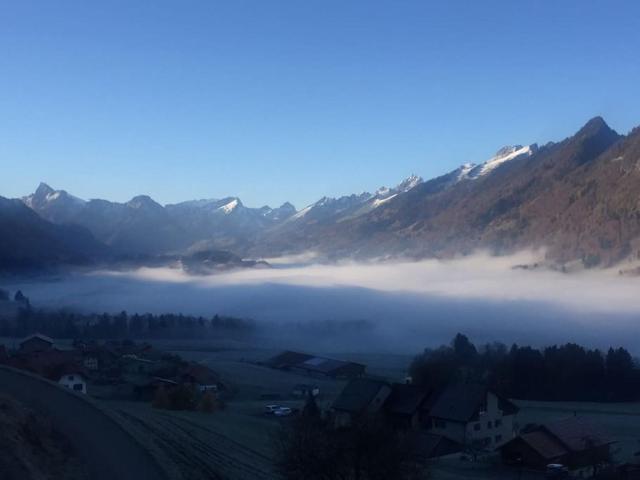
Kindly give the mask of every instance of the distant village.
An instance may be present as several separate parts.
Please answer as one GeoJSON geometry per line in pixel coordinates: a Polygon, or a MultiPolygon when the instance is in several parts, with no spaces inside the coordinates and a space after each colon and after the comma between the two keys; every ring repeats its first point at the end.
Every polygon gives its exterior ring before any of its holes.
{"type": "MultiPolygon", "coordinates": [[[[624,395],[636,395],[637,370],[626,351],[612,349],[605,355],[570,345],[542,352],[514,346],[510,351],[478,351],[464,336],[458,335],[451,346],[417,356],[405,379],[394,382],[368,374],[366,364],[296,351],[285,351],[253,363],[258,367],[293,374],[301,380],[286,394],[261,394],[259,400],[265,401],[261,414],[291,422],[301,417],[324,393],[318,384],[322,380],[345,386],[318,413],[336,431],[348,431],[370,418],[382,419],[394,434],[410,440],[405,444],[412,461],[425,466],[449,459],[463,459],[471,465],[498,461],[502,472],[511,472],[520,478],[523,473],[554,478],[640,478],[640,467],[631,459],[613,460],[617,440],[599,425],[575,412],[543,422],[526,423],[519,419],[520,406],[504,392],[513,387],[490,376],[526,353],[528,359],[549,355],[556,359],[570,354],[579,359],[581,354],[603,363],[603,378],[625,374],[624,395]],[[276,402],[298,399],[298,407],[276,402]],[[490,354],[494,366],[484,358],[490,354]]],[[[98,399],[146,402],[156,408],[175,410],[196,410],[210,413],[223,408],[234,396],[233,378],[222,376],[210,367],[161,350],[146,342],[127,339],[107,340],[90,339],[60,340],[41,333],[32,333],[0,347],[0,364],[48,379],[78,395],[88,395],[98,399]]],[[[20,293],[10,303],[30,310],[29,300],[20,293]]],[[[581,384],[574,384],[571,391],[581,395],[588,390],[581,384]]],[[[526,381],[526,374],[520,374],[519,383],[526,381]]],[[[126,322],[129,329],[132,317],[127,317],[126,322]]],[[[612,388],[611,395],[621,394],[612,388]]]]}
{"type": "Polygon", "coordinates": [[[102,342],[77,340],[70,344],[61,343],[43,334],[32,334],[20,341],[14,351],[0,344],[0,364],[30,372],[55,382],[80,394],[89,394],[94,397],[104,399],[153,401],[158,398],[159,391],[168,398],[164,408],[185,409],[194,409],[205,394],[216,399],[227,389],[216,373],[208,367],[197,363],[184,361],[179,357],[159,350],[145,343],[137,343],[130,341],[110,341],[102,342]],[[171,404],[172,397],[183,398],[186,391],[188,398],[181,403],[171,404]]]}

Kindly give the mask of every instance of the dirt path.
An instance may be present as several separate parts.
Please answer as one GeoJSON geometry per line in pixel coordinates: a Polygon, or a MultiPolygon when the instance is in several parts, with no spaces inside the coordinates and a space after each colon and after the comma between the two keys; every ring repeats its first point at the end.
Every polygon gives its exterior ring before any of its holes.
{"type": "Polygon", "coordinates": [[[0,392],[8,394],[33,410],[42,412],[50,418],[57,429],[68,438],[78,455],[83,460],[92,479],[99,480],[168,480],[168,476],[159,466],[148,451],[129,434],[109,414],[85,397],[62,388],[55,384],[30,374],[9,368],[0,366],[0,392]]]}

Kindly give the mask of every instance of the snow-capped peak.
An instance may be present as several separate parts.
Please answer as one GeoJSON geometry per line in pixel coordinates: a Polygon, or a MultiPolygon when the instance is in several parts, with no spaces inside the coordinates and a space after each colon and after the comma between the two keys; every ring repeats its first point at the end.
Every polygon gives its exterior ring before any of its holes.
{"type": "Polygon", "coordinates": [[[392,189],[388,188],[390,187],[383,186],[376,190],[375,195],[377,197],[385,197],[392,193],[392,189]]]}
{"type": "Polygon", "coordinates": [[[31,208],[43,207],[56,201],[62,199],[73,203],[80,204],[85,203],[85,201],[72,195],[71,195],[64,190],[55,190],[44,182],[41,182],[34,193],[22,199],[25,204],[31,208]]]}
{"type": "Polygon", "coordinates": [[[537,150],[537,145],[533,144],[528,146],[516,145],[503,147],[497,151],[495,155],[487,161],[480,164],[468,163],[463,164],[457,171],[457,181],[468,179],[473,180],[486,175],[490,173],[498,167],[503,164],[514,159],[533,155],[537,150]]]}
{"type": "MultiPolygon", "coordinates": [[[[386,186],[381,187],[375,192],[374,196],[376,200],[385,199],[396,195],[399,193],[403,193],[408,191],[423,182],[422,177],[413,174],[405,179],[399,184],[395,188],[384,187],[386,186]]],[[[376,204],[380,204],[377,201],[376,204]]]]}
{"type": "Polygon", "coordinates": [[[238,198],[234,198],[234,199],[218,208],[218,209],[226,214],[228,214],[235,210],[240,204],[240,203],[238,198]]]}
{"type": "Polygon", "coordinates": [[[394,190],[402,192],[405,192],[410,190],[418,185],[423,182],[422,177],[412,174],[407,178],[400,183],[394,190]]]}
{"type": "Polygon", "coordinates": [[[533,154],[535,149],[535,145],[523,146],[519,145],[513,146],[506,146],[498,150],[493,157],[482,164],[481,167],[475,176],[477,177],[485,175],[489,173],[499,166],[509,161],[522,156],[529,156],[533,154]]]}

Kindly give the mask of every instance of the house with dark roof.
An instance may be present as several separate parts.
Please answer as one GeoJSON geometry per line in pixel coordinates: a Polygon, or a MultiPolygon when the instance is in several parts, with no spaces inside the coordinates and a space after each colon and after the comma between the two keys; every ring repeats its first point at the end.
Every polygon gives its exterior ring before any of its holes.
{"type": "Polygon", "coordinates": [[[432,389],[410,384],[395,383],[391,385],[391,392],[385,403],[385,412],[397,428],[412,428],[416,429],[420,428],[427,422],[430,409],[437,398],[437,392],[432,389]]]}
{"type": "Polygon", "coordinates": [[[512,402],[499,396],[486,387],[480,384],[459,382],[449,385],[440,393],[429,409],[427,427],[431,433],[443,436],[470,448],[489,450],[494,450],[515,436],[514,419],[518,409],[512,402]]]}
{"type": "Polygon", "coordinates": [[[502,458],[505,463],[519,465],[541,470],[550,464],[561,464],[572,470],[584,468],[588,469],[599,463],[606,463],[610,457],[610,447],[613,441],[600,427],[583,418],[574,416],[534,427],[529,429],[503,445],[500,449],[502,458]]]}
{"type": "Polygon", "coordinates": [[[55,344],[54,340],[47,336],[40,334],[36,333],[27,337],[20,342],[19,347],[19,353],[25,354],[29,354],[43,352],[53,349],[55,344]]]}
{"type": "Polygon", "coordinates": [[[181,382],[193,385],[199,392],[214,391],[218,391],[220,387],[218,374],[205,365],[190,363],[180,376],[181,382]]]}
{"type": "Polygon", "coordinates": [[[352,380],[348,383],[334,402],[332,406],[332,411],[334,415],[335,425],[339,427],[347,426],[357,417],[367,414],[375,414],[382,411],[385,402],[391,393],[391,388],[389,384],[383,381],[366,378],[358,378],[352,380]]]}
{"type": "Polygon", "coordinates": [[[353,378],[363,376],[367,366],[354,362],[338,360],[302,353],[289,351],[285,351],[266,361],[265,364],[273,368],[280,369],[317,377],[344,378],[353,378]]]}

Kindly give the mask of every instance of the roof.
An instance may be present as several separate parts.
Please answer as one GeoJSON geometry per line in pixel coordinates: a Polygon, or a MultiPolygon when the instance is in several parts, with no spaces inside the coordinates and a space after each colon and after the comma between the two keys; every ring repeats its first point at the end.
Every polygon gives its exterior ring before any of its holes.
{"type": "Polygon", "coordinates": [[[21,345],[26,342],[33,339],[38,339],[44,341],[48,343],[53,344],[55,343],[53,339],[47,336],[42,334],[37,333],[28,336],[21,341],[20,344],[21,345]]]}
{"type": "Polygon", "coordinates": [[[193,378],[194,381],[201,385],[212,385],[217,383],[219,379],[218,375],[214,371],[207,367],[203,365],[197,364],[190,364],[186,370],[183,375],[193,378]]]}
{"type": "Polygon", "coordinates": [[[454,383],[445,388],[439,396],[432,407],[430,415],[442,419],[463,422],[471,420],[486,401],[486,397],[488,390],[485,386],[473,383],[454,383]]]}
{"type": "Polygon", "coordinates": [[[397,383],[392,385],[392,391],[385,404],[386,410],[393,414],[404,415],[411,415],[418,411],[432,394],[432,391],[415,385],[407,384],[401,384],[397,383]]]}
{"type": "Polygon", "coordinates": [[[412,434],[411,450],[413,454],[420,457],[432,458],[462,450],[462,445],[448,438],[441,435],[425,432],[416,432],[412,434]]]}
{"type": "Polygon", "coordinates": [[[365,365],[354,362],[344,361],[338,360],[291,351],[285,351],[267,361],[267,364],[275,368],[288,368],[295,367],[326,374],[339,370],[345,367],[355,367],[364,371],[365,365]]]}
{"type": "Polygon", "coordinates": [[[541,455],[544,459],[551,460],[560,457],[568,453],[568,451],[561,443],[544,431],[534,431],[520,435],[520,440],[524,442],[541,455]]]}
{"type": "Polygon", "coordinates": [[[268,364],[274,367],[279,368],[295,365],[304,362],[313,357],[307,354],[290,351],[284,351],[267,361],[268,364]]]}
{"type": "Polygon", "coordinates": [[[57,376],[60,378],[67,375],[77,375],[83,377],[87,377],[85,370],[73,364],[67,364],[60,367],[59,372],[57,376]]]}
{"type": "Polygon", "coordinates": [[[384,386],[388,387],[387,383],[382,381],[365,378],[352,379],[349,383],[348,383],[334,402],[332,406],[334,409],[354,413],[359,413],[365,410],[384,386]]]}
{"type": "Polygon", "coordinates": [[[613,442],[599,427],[583,418],[573,416],[554,422],[542,425],[542,429],[550,433],[569,449],[574,452],[609,444],[613,442]]]}

